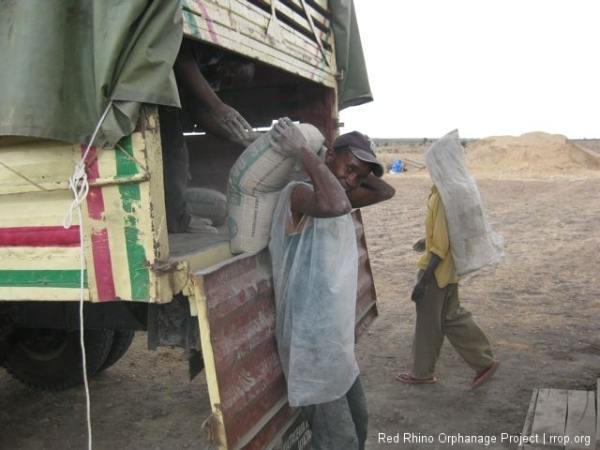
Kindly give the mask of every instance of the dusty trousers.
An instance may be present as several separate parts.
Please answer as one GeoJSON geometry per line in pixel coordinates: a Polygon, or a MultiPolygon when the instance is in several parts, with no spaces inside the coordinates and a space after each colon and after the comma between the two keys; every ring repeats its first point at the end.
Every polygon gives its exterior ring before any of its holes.
{"type": "MultiPolygon", "coordinates": [[[[490,343],[486,336],[474,320],[471,313],[460,306],[457,283],[451,283],[442,289],[438,287],[435,277],[431,277],[424,298],[416,303],[416,323],[413,344],[413,368],[412,375],[417,378],[428,378],[434,376],[435,366],[441,350],[445,336],[457,352],[476,373],[483,371],[494,361],[490,343]]],[[[418,277],[422,276],[421,270],[418,277]]]]}
{"type": "Polygon", "coordinates": [[[359,375],[354,383],[346,394],[338,399],[330,402],[302,407],[303,414],[306,416],[312,430],[311,450],[363,450],[367,439],[368,415],[366,399],[361,380],[359,375]]]}

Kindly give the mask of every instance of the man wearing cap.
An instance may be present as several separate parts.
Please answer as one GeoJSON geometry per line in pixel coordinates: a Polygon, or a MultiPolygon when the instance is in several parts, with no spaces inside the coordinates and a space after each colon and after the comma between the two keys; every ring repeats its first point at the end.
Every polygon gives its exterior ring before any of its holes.
{"type": "Polygon", "coordinates": [[[285,117],[273,126],[271,148],[296,156],[310,177],[310,182],[291,182],[282,190],[273,217],[269,247],[272,261],[276,310],[276,335],[278,351],[287,383],[289,404],[293,407],[300,407],[311,425],[313,449],[363,449],[366,440],[368,416],[365,397],[354,352],[354,331],[358,268],[358,257],[354,225],[350,213],[353,208],[364,207],[393,197],[396,191],[380,178],[385,168],[376,158],[372,141],[357,131],[342,135],[335,140],[332,149],[327,149],[324,161],[308,149],[303,134],[285,117]]]}

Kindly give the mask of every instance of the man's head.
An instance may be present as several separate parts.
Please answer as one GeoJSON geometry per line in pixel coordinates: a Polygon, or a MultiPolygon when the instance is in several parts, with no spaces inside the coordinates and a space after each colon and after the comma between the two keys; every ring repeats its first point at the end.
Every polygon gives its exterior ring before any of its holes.
{"type": "Polygon", "coordinates": [[[384,172],[384,167],[376,158],[374,151],[375,145],[368,137],[357,131],[353,131],[339,136],[333,143],[333,150],[328,150],[326,157],[326,163],[329,168],[346,190],[352,190],[359,186],[367,177],[372,172],[376,177],[381,177],[384,172]]]}
{"type": "Polygon", "coordinates": [[[221,87],[228,88],[241,87],[246,86],[253,80],[255,72],[255,65],[253,61],[244,58],[229,54],[224,54],[219,61],[219,62],[209,67],[207,71],[206,76],[214,90],[218,92],[221,87]]]}

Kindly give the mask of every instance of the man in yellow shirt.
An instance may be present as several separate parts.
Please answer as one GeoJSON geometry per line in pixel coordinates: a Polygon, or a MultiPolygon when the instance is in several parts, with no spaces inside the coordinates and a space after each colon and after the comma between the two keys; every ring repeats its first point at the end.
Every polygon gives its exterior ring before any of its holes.
{"type": "Polygon", "coordinates": [[[501,362],[494,358],[489,341],[469,312],[460,306],[458,291],[458,278],[452,254],[446,215],[438,189],[433,185],[429,196],[426,223],[425,252],[418,263],[419,270],[417,282],[410,297],[416,304],[416,324],[413,345],[413,372],[397,374],[396,380],[410,384],[431,384],[436,382],[435,367],[445,335],[460,355],[476,373],[470,388],[475,389],[489,381],[501,362]]]}

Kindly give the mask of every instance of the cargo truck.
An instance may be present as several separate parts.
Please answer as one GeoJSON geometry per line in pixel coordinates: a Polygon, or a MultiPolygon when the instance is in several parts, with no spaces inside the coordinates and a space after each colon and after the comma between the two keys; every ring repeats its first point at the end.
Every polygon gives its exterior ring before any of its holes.
{"type": "MultiPolygon", "coordinates": [[[[218,232],[169,234],[166,227],[163,170],[158,105],[177,107],[177,89],[171,68],[182,38],[255,61],[255,75],[247,86],[220,90],[219,97],[240,112],[256,130],[266,130],[279,116],[316,126],[330,143],[339,133],[339,110],[372,100],[352,0],[253,0],[110,1],[85,4],[58,1],[12,2],[4,6],[0,27],[2,56],[0,101],[0,358],[5,369],[25,384],[40,390],[62,390],[83,382],[82,345],[85,352],[85,373],[88,378],[109,368],[127,352],[136,331],[146,332],[150,350],[165,346],[185,348],[192,377],[203,370],[208,384],[213,415],[205,422],[211,443],[218,448],[299,448],[309,437],[305,424],[287,404],[285,383],[275,349],[272,281],[268,250],[233,255],[226,223],[213,223],[218,232]]],[[[185,130],[190,157],[191,186],[225,194],[229,170],[244,149],[194,127],[185,130]]],[[[376,297],[359,209],[353,213],[360,253],[356,332],[357,336],[377,314],[376,297]]]]}

